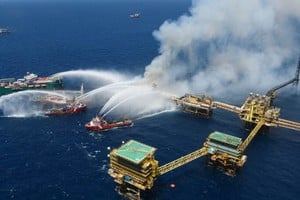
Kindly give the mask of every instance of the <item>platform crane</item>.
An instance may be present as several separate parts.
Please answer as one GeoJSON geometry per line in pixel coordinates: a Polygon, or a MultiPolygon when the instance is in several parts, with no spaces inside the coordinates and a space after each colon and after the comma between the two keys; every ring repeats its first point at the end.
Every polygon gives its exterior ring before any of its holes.
{"type": "Polygon", "coordinates": [[[266,96],[268,96],[272,98],[273,100],[276,96],[276,91],[290,84],[295,84],[293,85],[298,86],[299,82],[300,70],[300,56],[298,62],[298,63],[296,71],[295,76],[294,78],[290,80],[272,88],[268,91],[267,90],[266,96]]]}

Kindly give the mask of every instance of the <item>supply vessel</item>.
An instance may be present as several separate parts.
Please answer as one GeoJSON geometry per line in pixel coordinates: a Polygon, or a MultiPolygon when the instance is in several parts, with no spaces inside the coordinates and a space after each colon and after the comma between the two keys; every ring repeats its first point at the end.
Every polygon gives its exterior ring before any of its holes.
{"type": "Polygon", "coordinates": [[[38,75],[31,73],[27,72],[27,73],[24,77],[19,79],[13,78],[6,78],[0,79],[0,96],[10,94],[14,92],[15,92],[32,89],[44,89],[49,90],[62,89],[63,87],[63,83],[61,78],[59,77],[38,77],[38,75]]]}
{"type": "Polygon", "coordinates": [[[63,107],[57,108],[52,108],[45,111],[44,114],[48,116],[54,116],[67,115],[79,113],[85,111],[87,109],[87,105],[83,103],[79,102],[73,102],[75,103],[71,103],[63,107]]]}
{"type": "Polygon", "coordinates": [[[110,122],[106,121],[103,117],[99,117],[97,116],[94,118],[89,122],[85,124],[85,128],[88,130],[93,131],[100,131],[107,130],[115,128],[128,127],[133,125],[133,124],[132,120],[128,119],[124,119],[123,121],[118,121],[110,122]]]}

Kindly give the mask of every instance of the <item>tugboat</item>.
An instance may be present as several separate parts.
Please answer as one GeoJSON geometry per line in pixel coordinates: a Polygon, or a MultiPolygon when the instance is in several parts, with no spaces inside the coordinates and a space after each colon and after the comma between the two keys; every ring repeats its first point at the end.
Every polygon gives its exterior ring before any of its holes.
{"type": "Polygon", "coordinates": [[[39,77],[35,74],[27,72],[27,74],[22,78],[21,79],[9,78],[0,79],[0,96],[8,94],[15,92],[32,89],[62,89],[63,86],[62,79],[58,77],[39,77]]]}
{"type": "Polygon", "coordinates": [[[115,128],[128,127],[133,125],[133,124],[132,120],[128,119],[124,119],[123,121],[109,122],[108,122],[101,117],[98,117],[98,116],[94,118],[89,122],[85,124],[85,128],[88,130],[93,131],[100,131],[107,130],[115,128]]]}
{"type": "Polygon", "coordinates": [[[75,103],[71,103],[65,106],[66,107],[58,108],[52,108],[45,111],[44,114],[48,116],[54,116],[67,115],[79,113],[85,111],[87,107],[86,104],[80,103],[81,102],[77,102],[75,103]]]}

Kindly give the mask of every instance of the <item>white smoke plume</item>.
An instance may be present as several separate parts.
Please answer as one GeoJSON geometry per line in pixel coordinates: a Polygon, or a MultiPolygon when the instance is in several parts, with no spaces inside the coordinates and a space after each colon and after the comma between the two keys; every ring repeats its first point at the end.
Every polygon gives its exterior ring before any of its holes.
{"type": "Polygon", "coordinates": [[[300,0],[250,0],[194,0],[188,14],[181,16],[177,21],[166,21],[152,34],[161,43],[160,50],[160,55],[153,59],[147,67],[144,75],[148,80],[156,83],[161,87],[177,94],[182,94],[186,92],[205,92],[211,95],[231,95],[237,92],[259,91],[264,92],[275,85],[293,78],[300,47],[298,36],[300,16],[300,0]]]}

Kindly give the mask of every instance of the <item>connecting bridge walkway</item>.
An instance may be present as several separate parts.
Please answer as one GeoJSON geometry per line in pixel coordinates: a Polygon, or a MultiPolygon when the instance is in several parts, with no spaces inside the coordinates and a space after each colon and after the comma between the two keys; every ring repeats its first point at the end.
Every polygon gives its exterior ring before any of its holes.
{"type": "Polygon", "coordinates": [[[275,123],[280,127],[288,128],[291,129],[300,131],[300,123],[287,120],[279,118],[275,123]]]}
{"type": "Polygon", "coordinates": [[[187,155],[181,157],[158,168],[158,175],[162,175],[177,168],[186,164],[194,160],[203,156],[207,155],[207,149],[208,148],[204,147],[191,153],[187,155]]]}
{"type": "Polygon", "coordinates": [[[228,104],[222,102],[214,101],[213,103],[213,107],[215,108],[219,108],[225,110],[239,114],[241,112],[241,108],[239,107],[228,104]]]}
{"type": "Polygon", "coordinates": [[[239,148],[239,151],[242,152],[244,151],[256,135],[260,129],[264,124],[265,123],[264,120],[260,120],[262,121],[259,121],[255,127],[250,133],[247,138],[246,138],[242,144],[239,148]]]}

